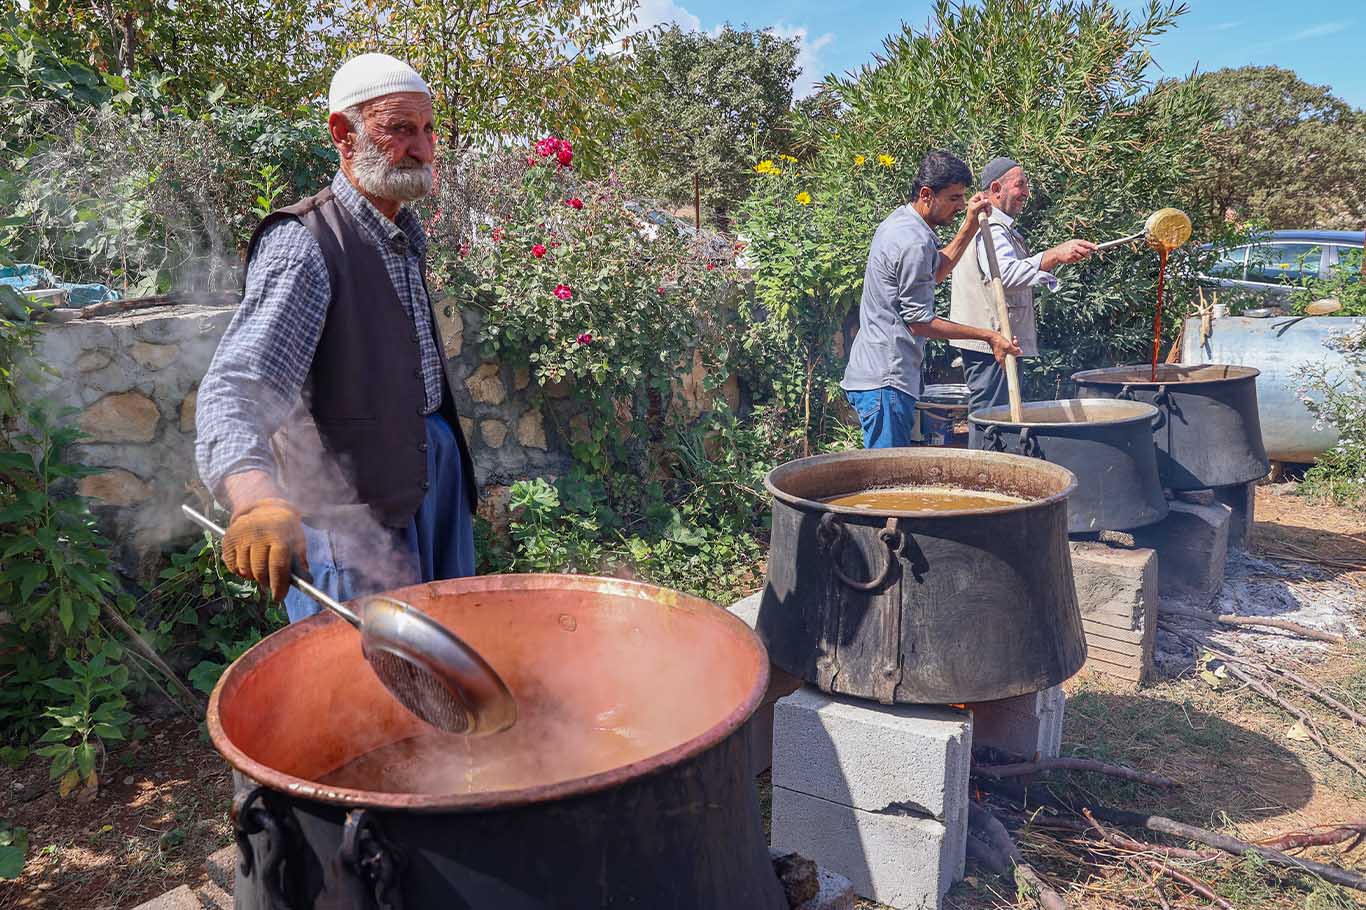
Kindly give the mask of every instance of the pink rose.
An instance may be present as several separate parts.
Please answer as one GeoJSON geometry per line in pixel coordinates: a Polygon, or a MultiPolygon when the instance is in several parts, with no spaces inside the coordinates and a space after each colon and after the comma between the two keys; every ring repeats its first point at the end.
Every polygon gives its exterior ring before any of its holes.
{"type": "Polygon", "coordinates": [[[593,340],[593,336],[589,333],[580,333],[576,339],[579,344],[583,346],[587,346],[591,344],[593,340]]]}
{"type": "Polygon", "coordinates": [[[565,204],[574,209],[579,210],[583,208],[583,202],[579,197],[574,197],[566,200],[565,204]]]}
{"type": "Polygon", "coordinates": [[[657,293],[662,296],[666,294],[665,288],[661,287],[657,287],[657,293]]]}
{"type": "Polygon", "coordinates": [[[553,136],[548,136],[537,142],[534,147],[536,154],[542,157],[547,157],[556,153],[559,147],[559,140],[553,136]]]}
{"type": "Polygon", "coordinates": [[[564,143],[556,153],[556,159],[562,167],[570,167],[573,157],[573,153],[568,147],[568,143],[564,143]]]}
{"type": "Polygon", "coordinates": [[[562,284],[558,284],[554,289],[553,294],[559,299],[568,301],[573,295],[572,289],[566,285],[562,284]]]}
{"type": "Polygon", "coordinates": [[[492,232],[492,239],[495,243],[500,242],[504,235],[504,231],[502,227],[495,227],[492,232]]]}
{"type": "Polygon", "coordinates": [[[712,271],[716,268],[714,263],[709,263],[705,266],[707,271],[712,271]]]}
{"type": "Polygon", "coordinates": [[[535,244],[531,249],[531,254],[536,258],[540,258],[544,256],[548,249],[542,244],[535,244]]]}
{"type": "Polygon", "coordinates": [[[539,160],[533,155],[528,155],[526,159],[526,163],[530,166],[535,166],[539,160]]]}
{"type": "Polygon", "coordinates": [[[459,248],[459,254],[462,258],[468,255],[470,251],[470,248],[469,244],[461,244],[459,248]]]}

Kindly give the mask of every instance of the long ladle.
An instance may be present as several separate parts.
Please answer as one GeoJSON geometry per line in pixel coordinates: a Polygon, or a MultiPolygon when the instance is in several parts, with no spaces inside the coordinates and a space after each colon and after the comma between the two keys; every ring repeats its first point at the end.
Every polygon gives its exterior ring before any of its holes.
{"type": "MultiPolygon", "coordinates": [[[[430,725],[448,732],[469,735],[491,734],[510,728],[517,719],[516,703],[505,683],[480,655],[435,620],[404,602],[383,595],[360,598],[356,613],[301,577],[290,575],[294,585],[360,631],[363,654],[384,687],[410,712],[430,725]]],[[[225,530],[186,504],[181,507],[189,518],[221,538],[225,530]]]]}
{"type": "Polygon", "coordinates": [[[1096,252],[1100,252],[1116,247],[1144,240],[1153,249],[1171,251],[1181,246],[1191,237],[1192,225],[1188,216],[1177,208],[1163,208],[1150,215],[1146,221],[1143,230],[1131,235],[1097,245],[1096,252]]]}

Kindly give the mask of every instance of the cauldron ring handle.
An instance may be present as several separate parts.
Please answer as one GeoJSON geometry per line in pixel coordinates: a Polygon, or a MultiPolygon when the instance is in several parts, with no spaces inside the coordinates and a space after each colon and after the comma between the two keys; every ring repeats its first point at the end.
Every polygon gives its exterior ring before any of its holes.
{"type": "Polygon", "coordinates": [[[984,428],[982,435],[982,439],[988,451],[1004,451],[1006,447],[1000,436],[1000,427],[994,424],[990,424],[984,428]]]}
{"type": "Polygon", "coordinates": [[[898,518],[889,517],[884,528],[878,531],[878,537],[888,548],[887,561],[882,570],[876,577],[868,581],[858,581],[845,574],[839,565],[839,555],[845,542],[847,534],[843,524],[834,513],[825,513],[817,528],[817,538],[819,546],[830,553],[832,572],[841,583],[854,590],[862,592],[876,591],[888,583],[899,566],[897,554],[903,547],[905,542],[903,533],[898,529],[898,518]]]}
{"type": "Polygon", "coordinates": [[[1116,399],[1123,400],[1134,400],[1131,383],[1124,383],[1116,396],[1116,399]]]}
{"type": "Polygon", "coordinates": [[[262,785],[236,795],[231,806],[230,818],[240,857],[239,870],[243,877],[250,878],[256,870],[255,853],[249,839],[252,834],[265,833],[266,843],[261,860],[259,872],[270,910],[291,910],[293,904],[281,889],[280,868],[285,859],[284,827],[274,815],[266,800],[269,790],[262,785]]]}
{"type": "Polygon", "coordinates": [[[1038,438],[1034,435],[1032,427],[1026,426],[1021,429],[1018,440],[1018,451],[1022,456],[1042,459],[1043,456],[1038,438]]]}
{"type": "Polygon", "coordinates": [[[365,809],[357,809],[348,813],[345,820],[339,856],[347,868],[364,881],[378,910],[402,910],[403,898],[398,879],[406,863],[406,856],[385,837],[374,814],[365,809]]]}

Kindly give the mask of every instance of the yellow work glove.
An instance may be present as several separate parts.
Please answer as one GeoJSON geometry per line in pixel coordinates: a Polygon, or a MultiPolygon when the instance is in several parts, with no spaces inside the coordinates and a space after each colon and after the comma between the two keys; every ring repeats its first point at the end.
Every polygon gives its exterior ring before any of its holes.
{"type": "Polygon", "coordinates": [[[223,539],[223,560],[229,570],[269,590],[275,600],[282,601],[290,586],[291,567],[295,558],[307,571],[307,551],[300,514],[288,501],[276,498],[267,498],[258,501],[232,516],[223,539]]]}

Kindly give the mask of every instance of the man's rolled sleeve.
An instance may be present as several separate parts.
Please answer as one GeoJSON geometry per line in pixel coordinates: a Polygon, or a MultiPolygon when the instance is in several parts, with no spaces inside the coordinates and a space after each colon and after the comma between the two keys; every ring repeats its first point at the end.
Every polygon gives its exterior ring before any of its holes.
{"type": "Polygon", "coordinates": [[[330,299],[330,284],[321,250],[307,228],[291,219],[273,226],[262,236],[247,272],[244,298],[228,328],[200,386],[196,406],[196,457],[202,481],[215,495],[221,497],[224,478],[249,470],[277,471],[269,440],[297,403],[320,338],[330,299]]]}
{"type": "MultiPolygon", "coordinates": [[[[1051,291],[1057,289],[1059,281],[1054,275],[1042,269],[1042,252],[1023,259],[1017,257],[1013,246],[1001,226],[992,224],[991,234],[1003,285],[1007,290],[1042,285],[1051,291]]],[[[975,241],[975,249],[983,276],[990,276],[989,262],[986,257],[985,238],[980,233],[975,241]]]]}

